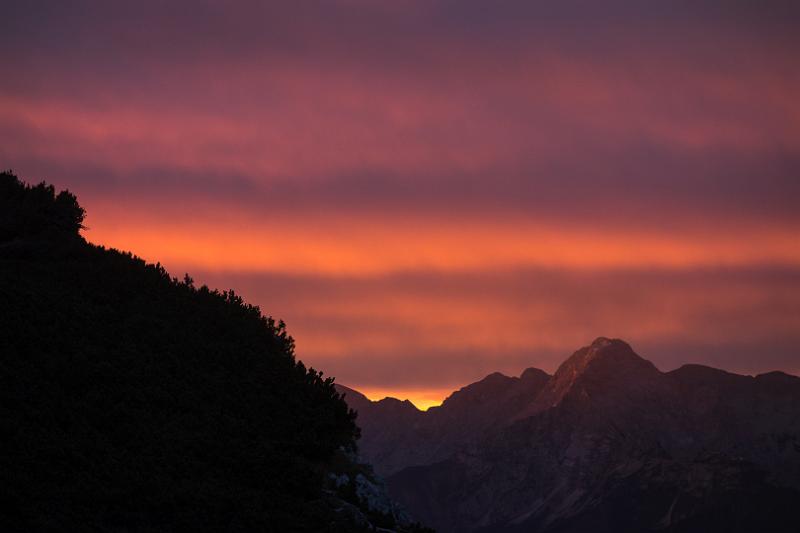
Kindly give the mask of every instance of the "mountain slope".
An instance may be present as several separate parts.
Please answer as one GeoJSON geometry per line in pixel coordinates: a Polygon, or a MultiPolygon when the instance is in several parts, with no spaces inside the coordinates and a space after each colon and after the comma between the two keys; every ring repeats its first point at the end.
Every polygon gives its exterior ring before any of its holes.
{"type": "Polygon", "coordinates": [[[1,173],[0,178],[0,428],[4,450],[0,457],[0,526],[3,531],[68,530],[172,531],[176,530],[361,531],[355,509],[348,518],[341,511],[348,505],[329,489],[329,475],[344,450],[353,450],[358,433],[352,412],[340,398],[331,381],[294,359],[293,342],[281,321],[277,323],[230,291],[222,293],[171,278],[160,265],[149,265],[131,255],[87,244],[78,234],[84,215],[74,196],[45,185],[26,187],[10,173],[1,173]]]}
{"type": "MultiPolygon", "coordinates": [[[[479,417],[472,435],[465,435],[459,426],[455,434],[438,434],[452,452],[444,457],[431,457],[429,462],[410,462],[388,477],[390,492],[420,519],[442,531],[622,532],[659,531],[798,531],[800,522],[794,506],[800,494],[800,379],[777,372],[750,378],[694,365],[662,374],[621,340],[601,338],[574,354],[510,416],[496,406],[504,404],[508,378],[491,377],[501,385],[493,389],[496,395],[477,394],[475,412],[504,412],[489,431],[479,417]]],[[[461,390],[485,390],[488,384],[481,382],[461,390]]],[[[366,437],[379,419],[373,415],[370,426],[362,426],[366,437]]]]}

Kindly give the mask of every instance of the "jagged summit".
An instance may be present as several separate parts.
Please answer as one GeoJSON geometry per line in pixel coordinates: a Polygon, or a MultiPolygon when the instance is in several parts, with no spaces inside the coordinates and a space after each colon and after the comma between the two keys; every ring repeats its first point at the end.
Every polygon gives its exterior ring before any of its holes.
{"type": "Polygon", "coordinates": [[[589,345],[578,350],[559,367],[555,374],[556,379],[572,376],[585,372],[590,367],[626,367],[632,365],[656,369],[652,364],[635,353],[630,345],[621,339],[611,339],[604,337],[598,337],[589,345]]]}
{"type": "Polygon", "coordinates": [[[450,408],[469,403],[480,402],[488,400],[493,396],[500,393],[514,382],[517,378],[507,376],[499,372],[496,372],[488,375],[479,381],[468,385],[454,392],[443,401],[442,409],[450,408]]]}
{"type": "MultiPolygon", "coordinates": [[[[502,423],[526,417],[559,404],[570,392],[577,389],[584,394],[591,389],[593,395],[613,395],[621,389],[658,387],[657,381],[662,380],[664,375],[652,363],[637,355],[629,344],[623,340],[601,336],[571,355],[552,376],[540,369],[533,367],[527,368],[517,377],[495,372],[450,394],[440,406],[429,408],[428,414],[441,420],[456,420],[473,423],[475,419],[485,419],[483,426],[489,427],[498,421],[502,423]]],[[[386,398],[378,402],[372,402],[356,391],[338,385],[340,392],[350,392],[351,405],[361,411],[362,419],[370,417],[374,407],[380,404],[397,409],[402,402],[394,398],[386,398]]]]}
{"type": "Polygon", "coordinates": [[[612,339],[604,336],[600,336],[595,339],[590,345],[590,347],[595,348],[601,348],[615,343],[628,344],[623,341],[619,339],[612,339]]]}
{"type": "Polygon", "coordinates": [[[403,409],[407,409],[415,411],[420,411],[409,399],[402,400],[392,397],[386,397],[374,403],[381,405],[391,406],[392,408],[403,409]]]}
{"type": "Polygon", "coordinates": [[[631,360],[646,361],[635,353],[631,346],[626,342],[620,339],[612,339],[604,337],[598,337],[589,346],[575,353],[580,353],[585,350],[583,355],[586,364],[593,360],[597,360],[601,359],[619,362],[626,360],[631,360]]]}
{"type": "Polygon", "coordinates": [[[797,531],[796,502],[800,496],[800,378],[779,372],[747,377],[700,365],[688,365],[664,374],[622,340],[600,337],[569,356],[553,376],[532,367],[516,378],[495,373],[454,393],[446,403],[401,423],[396,414],[373,409],[368,417],[357,419],[362,428],[362,452],[386,478],[391,492],[419,518],[445,532],[476,531],[556,533],[566,531],[677,531],[693,533],[709,531],[797,531]]]}
{"type": "Polygon", "coordinates": [[[643,377],[650,375],[661,374],[655,366],[649,361],[636,354],[629,344],[619,339],[610,339],[603,337],[599,337],[592,344],[577,351],[560,366],[554,376],[554,382],[573,381],[579,377],[586,374],[601,375],[608,379],[617,379],[621,378],[632,379],[638,376],[643,377]]]}
{"type": "Polygon", "coordinates": [[[574,391],[582,396],[605,397],[616,394],[622,389],[642,386],[646,387],[664,376],[653,364],[636,354],[629,344],[619,339],[612,339],[598,336],[591,344],[580,349],[562,363],[554,375],[548,382],[536,399],[520,416],[528,416],[552,407],[562,402],[567,395],[574,391]]]}
{"type": "Polygon", "coordinates": [[[337,392],[345,397],[347,402],[352,408],[358,412],[361,418],[368,417],[374,412],[378,411],[387,412],[392,412],[398,414],[407,414],[414,415],[422,412],[408,399],[401,400],[394,397],[385,397],[379,400],[372,400],[362,393],[354,389],[337,383],[334,386],[337,392]]]}

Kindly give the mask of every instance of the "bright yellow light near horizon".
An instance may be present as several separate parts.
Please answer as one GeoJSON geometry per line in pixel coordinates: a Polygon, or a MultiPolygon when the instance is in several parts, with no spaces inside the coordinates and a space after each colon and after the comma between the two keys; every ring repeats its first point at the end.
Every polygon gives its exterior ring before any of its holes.
{"type": "Polygon", "coordinates": [[[350,387],[364,395],[372,401],[379,401],[388,397],[395,398],[399,400],[408,400],[421,411],[426,411],[432,407],[438,406],[454,391],[459,389],[458,385],[451,388],[421,389],[392,388],[350,387]]]}

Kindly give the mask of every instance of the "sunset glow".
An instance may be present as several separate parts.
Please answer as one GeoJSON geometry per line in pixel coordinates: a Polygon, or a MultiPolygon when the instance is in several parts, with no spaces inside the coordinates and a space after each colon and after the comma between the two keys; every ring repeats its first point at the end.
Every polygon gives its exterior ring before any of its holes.
{"type": "Polygon", "coordinates": [[[388,397],[407,399],[413,403],[416,408],[424,411],[432,407],[440,405],[443,399],[454,391],[447,389],[404,389],[392,388],[387,390],[375,389],[366,389],[358,390],[373,401],[379,401],[388,397]]]}
{"type": "Polygon", "coordinates": [[[0,32],[0,58],[9,73],[0,84],[0,165],[31,181],[44,180],[76,193],[89,214],[83,234],[90,242],[126,250],[218,289],[232,288],[264,312],[286,320],[301,360],[374,399],[390,396],[411,399],[421,410],[439,403],[450,392],[495,370],[514,375],[533,365],[551,373],[572,349],[602,335],[627,339],[665,371],[691,361],[743,372],[800,371],[800,66],[795,53],[799,32],[779,16],[756,6],[702,10],[683,3],[652,14],[632,3],[564,9],[511,1],[489,12],[475,2],[332,2],[307,7],[253,3],[234,15],[211,3],[148,4],[139,9],[88,2],[84,9],[55,3],[33,15],[19,5],[19,23],[0,32]]]}

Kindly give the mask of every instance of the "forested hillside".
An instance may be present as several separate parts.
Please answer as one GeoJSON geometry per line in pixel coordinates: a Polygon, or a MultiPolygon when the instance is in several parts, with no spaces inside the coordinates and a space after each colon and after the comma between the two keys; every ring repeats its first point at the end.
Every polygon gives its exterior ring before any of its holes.
{"type": "Polygon", "coordinates": [[[73,195],[43,184],[30,187],[8,172],[0,174],[0,436],[4,448],[0,462],[0,530],[62,530],[350,530],[355,527],[340,516],[343,501],[332,500],[324,484],[330,483],[332,463],[354,449],[358,433],[353,414],[334,389],[333,381],[295,359],[294,344],[283,323],[272,319],[231,291],[222,292],[195,286],[188,274],[182,281],[170,276],[161,265],[150,265],[130,254],[91,245],[79,235],[85,213],[73,195]]]}

